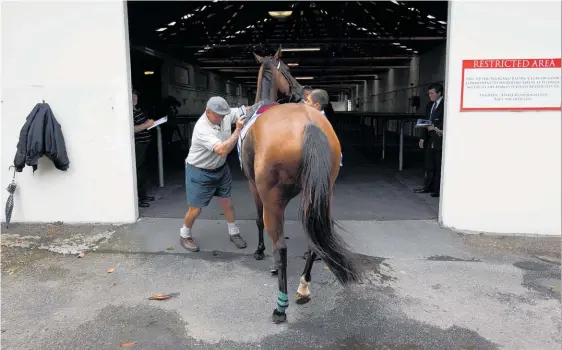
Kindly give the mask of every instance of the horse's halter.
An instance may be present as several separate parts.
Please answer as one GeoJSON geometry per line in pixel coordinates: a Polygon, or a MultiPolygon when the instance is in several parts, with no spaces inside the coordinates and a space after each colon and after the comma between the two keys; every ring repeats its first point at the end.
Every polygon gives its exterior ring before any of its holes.
{"type": "MultiPolygon", "coordinates": [[[[270,91],[270,96],[272,97],[277,95],[277,90],[276,77],[275,70],[279,71],[284,78],[287,82],[289,86],[289,90],[286,98],[278,99],[277,102],[287,99],[290,103],[293,99],[298,100],[294,96],[298,96],[302,98],[301,93],[302,88],[299,83],[295,80],[289,72],[288,66],[283,63],[279,57],[273,56],[267,56],[262,58],[262,64],[263,70],[260,76],[261,81],[266,74],[266,70],[270,71],[272,76],[270,81],[267,81],[271,84],[270,91]]],[[[264,99],[261,95],[261,90],[260,92],[260,99],[264,99]]]]}

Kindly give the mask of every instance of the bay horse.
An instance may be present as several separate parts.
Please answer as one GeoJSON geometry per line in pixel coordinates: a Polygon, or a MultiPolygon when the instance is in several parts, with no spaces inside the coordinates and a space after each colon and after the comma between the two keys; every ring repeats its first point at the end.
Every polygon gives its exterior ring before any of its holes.
{"type": "MultiPolygon", "coordinates": [[[[254,255],[256,260],[264,259],[265,246],[263,232],[265,228],[272,241],[273,256],[278,277],[277,307],[273,310],[272,321],[276,323],[285,322],[288,305],[287,286],[287,250],[284,234],[284,221],[285,209],[290,200],[303,192],[299,210],[299,218],[309,241],[307,258],[296,295],[296,304],[305,304],[311,299],[309,287],[313,263],[317,257],[321,258],[342,285],[360,281],[361,277],[358,261],[335,229],[336,224],[331,215],[333,185],[339,173],[341,145],[328,119],[318,111],[304,103],[285,103],[269,107],[257,118],[241,142],[241,163],[257,208],[258,247],[254,255]]],[[[255,103],[266,101],[276,101],[278,92],[290,98],[298,97],[300,86],[290,74],[287,66],[280,60],[281,46],[274,56],[262,57],[254,54],[260,66],[255,103]]]]}

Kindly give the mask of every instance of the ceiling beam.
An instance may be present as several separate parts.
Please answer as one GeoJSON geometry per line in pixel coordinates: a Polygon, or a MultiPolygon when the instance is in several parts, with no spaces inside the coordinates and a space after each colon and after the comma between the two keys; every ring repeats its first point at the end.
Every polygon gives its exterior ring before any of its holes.
{"type": "MultiPolygon", "coordinates": [[[[330,67],[308,66],[297,66],[295,67],[291,67],[291,71],[295,71],[322,70],[337,70],[360,69],[388,69],[392,68],[403,69],[410,68],[410,66],[352,66],[330,67]]],[[[201,69],[210,70],[227,70],[259,70],[260,66],[256,65],[257,66],[202,66],[201,69]]]]}
{"type": "Polygon", "coordinates": [[[337,45],[339,46],[344,45],[348,45],[349,42],[354,42],[364,44],[374,43],[380,41],[390,41],[404,43],[402,42],[417,41],[445,41],[447,37],[441,36],[436,37],[385,37],[375,38],[371,37],[363,38],[351,38],[349,37],[344,39],[345,41],[338,39],[330,39],[315,38],[312,40],[302,40],[297,43],[287,43],[286,41],[268,40],[262,43],[229,44],[214,44],[210,45],[207,43],[203,43],[199,45],[185,45],[179,44],[170,46],[181,47],[185,49],[198,49],[209,46],[212,48],[240,48],[265,46],[266,45],[273,46],[273,45],[277,46],[281,45],[285,48],[292,48],[296,45],[300,45],[297,47],[310,46],[337,45]]]}
{"type": "MultiPolygon", "coordinates": [[[[314,79],[307,79],[310,81],[314,81],[320,83],[343,83],[341,82],[348,83],[361,83],[367,80],[371,81],[371,79],[338,79],[332,80],[326,79],[323,77],[314,77],[314,79]]],[[[255,77],[252,79],[239,80],[240,82],[245,84],[248,83],[256,83],[257,78],[255,77]]],[[[297,81],[303,81],[305,80],[297,79],[297,81]]],[[[381,80],[379,79],[372,79],[375,80],[381,80]]]]}
{"type": "MultiPolygon", "coordinates": [[[[287,58],[287,61],[292,60],[303,62],[322,61],[336,62],[341,61],[358,61],[381,60],[408,60],[412,58],[412,56],[390,56],[386,57],[343,57],[337,58],[315,57],[310,58],[306,57],[287,58]]],[[[233,62],[233,63],[240,62],[248,62],[253,63],[257,61],[254,59],[227,59],[205,58],[201,58],[197,59],[202,63],[210,63],[233,62]]]]}
{"type": "MultiPolygon", "coordinates": [[[[300,85],[312,85],[314,89],[315,88],[319,87],[338,88],[348,88],[356,86],[360,84],[310,84],[308,83],[304,84],[304,83],[300,85]]],[[[254,87],[258,84],[254,83],[250,83],[252,84],[247,84],[248,87],[254,87]]]]}
{"type": "MultiPolygon", "coordinates": [[[[347,79],[337,78],[328,78],[324,76],[320,76],[318,77],[314,77],[314,79],[309,79],[307,80],[312,80],[318,82],[332,83],[335,82],[352,82],[356,83],[360,82],[376,80],[382,80],[379,78],[373,78],[371,75],[370,78],[364,77],[366,78],[357,78],[355,79],[351,78],[347,79]]],[[[251,82],[255,83],[257,80],[257,76],[252,76],[254,77],[249,77],[245,78],[235,77],[231,79],[237,80],[243,83],[247,83],[251,82]]],[[[303,81],[305,80],[296,79],[299,81],[303,81]]]]}
{"type": "MultiPolygon", "coordinates": [[[[373,78],[376,80],[380,80],[377,76],[376,74],[358,74],[340,75],[336,75],[326,74],[328,75],[324,75],[320,78],[324,79],[331,78],[337,79],[335,78],[343,78],[358,77],[369,78],[373,78]]],[[[234,79],[256,79],[258,75],[254,75],[250,76],[236,76],[232,78],[234,79]]],[[[366,80],[364,79],[359,79],[362,80],[366,80]]]]}

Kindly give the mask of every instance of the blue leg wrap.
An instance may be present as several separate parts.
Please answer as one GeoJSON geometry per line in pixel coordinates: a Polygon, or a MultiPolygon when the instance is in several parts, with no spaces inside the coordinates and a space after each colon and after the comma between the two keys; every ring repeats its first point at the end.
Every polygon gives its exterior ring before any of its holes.
{"type": "Polygon", "coordinates": [[[284,293],[280,291],[278,291],[277,310],[278,312],[283,313],[285,312],[289,305],[288,298],[287,294],[284,293]]]}

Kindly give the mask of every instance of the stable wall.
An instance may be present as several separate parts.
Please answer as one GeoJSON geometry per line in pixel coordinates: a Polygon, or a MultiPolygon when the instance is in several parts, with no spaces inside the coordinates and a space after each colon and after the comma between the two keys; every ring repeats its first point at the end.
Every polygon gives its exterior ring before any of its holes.
{"type": "Polygon", "coordinates": [[[179,114],[202,114],[205,110],[208,99],[214,96],[221,96],[227,100],[231,107],[235,107],[248,104],[248,97],[245,89],[242,85],[232,81],[228,81],[216,74],[202,70],[193,65],[169,58],[166,58],[162,68],[162,80],[163,94],[175,97],[183,105],[177,109],[179,114]]]}
{"type": "Polygon", "coordinates": [[[427,105],[430,102],[427,89],[430,83],[439,82],[445,85],[445,75],[446,59],[447,55],[446,50],[446,45],[444,44],[419,56],[419,83],[415,86],[421,86],[416,92],[420,97],[420,105],[419,112],[424,112],[427,105]]]}
{"type": "Polygon", "coordinates": [[[443,171],[440,210],[440,222],[445,226],[460,230],[512,234],[561,235],[561,111],[527,112],[460,112],[461,67],[463,59],[512,58],[561,58],[561,3],[556,1],[544,2],[510,2],[508,7],[504,2],[486,2],[452,1],[449,6],[445,112],[443,171]]]}
{"type": "Polygon", "coordinates": [[[42,157],[35,175],[28,166],[16,178],[18,184],[12,222],[134,222],[137,218],[135,165],[132,139],[133,135],[128,35],[125,3],[121,2],[1,2],[2,64],[1,151],[2,221],[5,221],[4,207],[8,194],[4,189],[11,182],[12,172],[7,169],[13,163],[20,130],[33,106],[42,100],[48,102],[63,130],[70,163],[69,171],[63,172],[55,169],[51,162],[42,157]]]}
{"type": "Polygon", "coordinates": [[[403,65],[409,65],[409,68],[392,68],[385,72],[378,75],[380,79],[378,83],[370,82],[372,87],[367,98],[369,107],[367,110],[374,112],[403,113],[416,112],[410,105],[410,98],[416,95],[420,96],[421,103],[417,112],[423,112],[429,100],[427,94],[427,86],[434,82],[443,82],[445,74],[446,46],[447,45],[443,44],[431,50],[420,55],[414,55],[409,61],[404,61],[403,65]]]}

